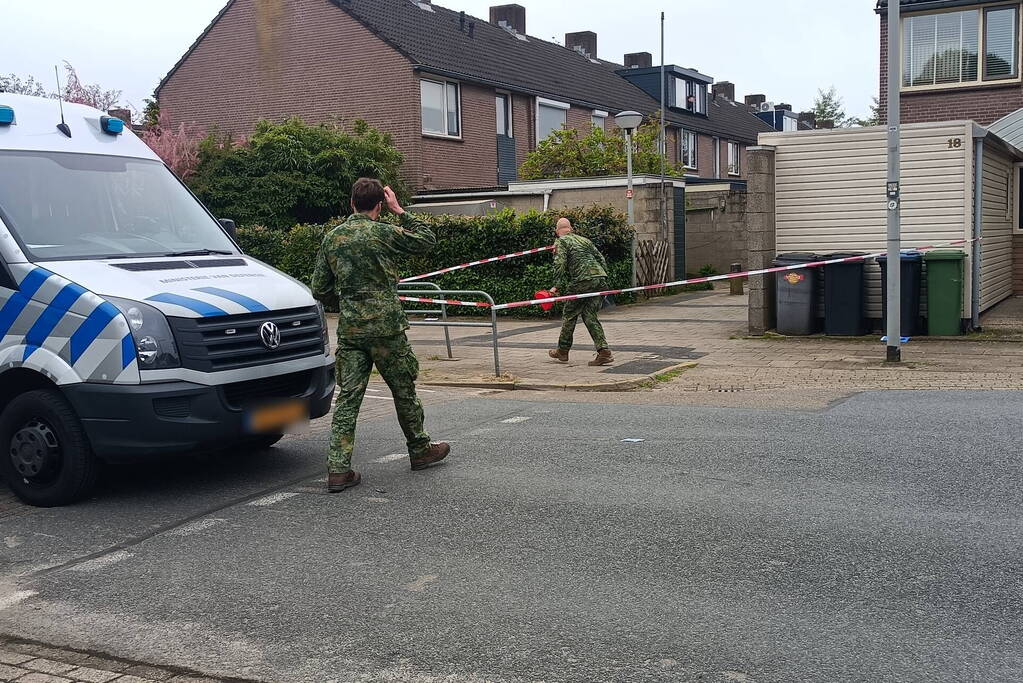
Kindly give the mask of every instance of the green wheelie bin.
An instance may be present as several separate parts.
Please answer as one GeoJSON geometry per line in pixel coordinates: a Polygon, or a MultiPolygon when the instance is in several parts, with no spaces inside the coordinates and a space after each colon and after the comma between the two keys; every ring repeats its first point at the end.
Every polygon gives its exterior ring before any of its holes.
{"type": "Polygon", "coordinates": [[[964,269],[964,251],[943,249],[927,252],[924,256],[927,269],[928,304],[927,330],[929,336],[956,336],[962,334],[962,312],[964,269]]]}

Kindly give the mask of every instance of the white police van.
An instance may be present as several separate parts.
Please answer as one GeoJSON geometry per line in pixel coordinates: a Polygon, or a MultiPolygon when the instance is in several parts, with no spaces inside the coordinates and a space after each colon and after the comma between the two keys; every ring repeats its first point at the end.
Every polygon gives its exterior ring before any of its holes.
{"type": "Polygon", "coordinates": [[[271,447],[293,423],[326,414],[333,398],[334,378],[324,313],[303,284],[243,254],[233,239],[233,223],[215,219],[156,155],[120,121],[89,107],[48,99],[0,93],[0,475],[26,503],[45,506],[66,504],[86,495],[95,481],[98,461],[123,462],[159,455],[230,446],[255,449],[271,447]]]}

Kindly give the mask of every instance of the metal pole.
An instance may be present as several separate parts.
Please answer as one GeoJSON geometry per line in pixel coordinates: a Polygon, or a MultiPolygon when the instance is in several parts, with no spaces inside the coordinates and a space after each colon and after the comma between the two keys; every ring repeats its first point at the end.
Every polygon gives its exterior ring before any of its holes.
{"type": "Polygon", "coordinates": [[[901,0],[888,0],[888,94],[887,107],[888,143],[888,178],[886,190],[887,204],[887,350],[886,359],[890,362],[901,362],[901,238],[900,145],[901,27],[900,14],[901,0]]]}
{"type": "Polygon", "coordinates": [[[661,49],[660,128],[661,178],[660,197],[661,225],[662,239],[668,240],[667,215],[667,197],[665,185],[666,177],[667,144],[666,131],[666,91],[667,87],[666,78],[665,53],[665,13],[661,11],[661,49]]]}
{"type": "Polygon", "coordinates": [[[632,263],[632,287],[637,286],[636,251],[636,242],[634,204],[633,167],[633,144],[632,129],[626,130],[627,148],[627,181],[628,185],[627,198],[627,207],[629,225],[633,229],[633,233],[630,250],[632,263]]]}
{"type": "Polygon", "coordinates": [[[971,326],[974,331],[980,331],[981,276],[982,254],[981,249],[982,243],[979,239],[982,235],[983,222],[984,162],[983,138],[977,136],[975,140],[974,183],[974,223],[972,233],[973,241],[971,247],[971,326]]]}

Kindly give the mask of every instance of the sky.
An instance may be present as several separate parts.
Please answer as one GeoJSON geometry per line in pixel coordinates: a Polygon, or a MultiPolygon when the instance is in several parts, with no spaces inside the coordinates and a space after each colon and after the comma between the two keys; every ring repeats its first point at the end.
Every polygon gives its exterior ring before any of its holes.
{"type": "MultiPolygon", "coordinates": [[[[750,93],[764,93],[769,101],[792,104],[796,111],[810,109],[818,89],[834,85],[843,99],[847,116],[865,116],[878,88],[878,19],[873,10],[875,0],[528,0],[516,0],[527,9],[527,33],[562,43],[566,32],[589,30],[597,33],[599,57],[620,62],[625,53],[648,51],[660,62],[659,14],[666,12],[666,62],[693,68],[720,81],[735,82],[737,100],[750,93]]],[[[32,75],[49,86],[53,83],[53,66],[66,61],[73,64],[83,82],[123,91],[122,103],[141,109],[159,82],[223,6],[227,0],[176,0],[170,3],[150,1],[129,3],[130,12],[83,0],[36,0],[32,2],[0,1],[0,12],[7,30],[0,44],[0,74],[32,75]]],[[[436,4],[485,18],[491,5],[504,4],[502,0],[434,0],[436,4]]]]}

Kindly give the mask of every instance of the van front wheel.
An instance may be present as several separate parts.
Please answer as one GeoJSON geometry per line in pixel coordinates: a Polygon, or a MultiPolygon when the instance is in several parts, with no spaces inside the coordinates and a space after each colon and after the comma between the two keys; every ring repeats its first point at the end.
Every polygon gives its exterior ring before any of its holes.
{"type": "Polygon", "coordinates": [[[71,406],[63,396],[55,390],[45,389],[24,393],[11,401],[0,418],[0,473],[17,496],[27,504],[43,507],[60,506],[80,500],[90,493],[96,481],[97,464],[80,421],[71,406]]]}

